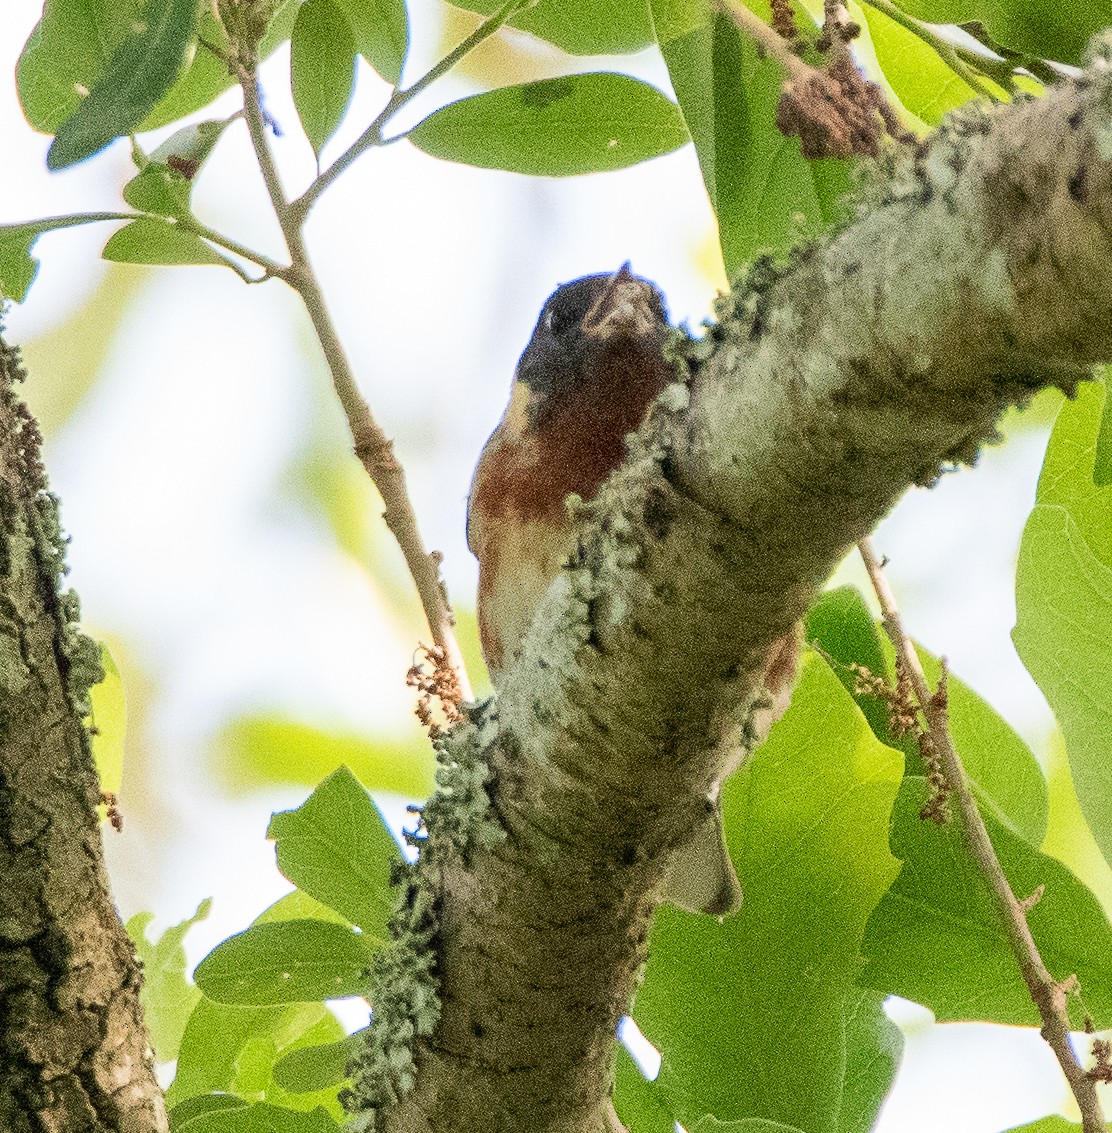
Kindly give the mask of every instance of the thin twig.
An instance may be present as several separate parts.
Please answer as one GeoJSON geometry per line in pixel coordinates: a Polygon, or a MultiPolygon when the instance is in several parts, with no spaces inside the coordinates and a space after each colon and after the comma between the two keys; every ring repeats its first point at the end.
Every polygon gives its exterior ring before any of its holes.
{"type": "Polygon", "coordinates": [[[408,88],[395,90],[379,115],[335,162],[312,182],[303,194],[289,205],[292,214],[300,224],[319,197],[356,159],[369,149],[396,141],[397,137],[388,139],[383,137],[383,129],[399,111],[434,82],[449,71],[474,48],[491,36],[520,10],[530,5],[534,0],[507,0],[466,38],[408,88]]]}
{"type": "Polygon", "coordinates": [[[719,8],[743,31],[755,39],[765,53],[778,61],[787,70],[793,81],[806,82],[821,75],[818,71],[805,62],[791,50],[791,45],[763,20],[739,0],[718,0],[719,8]]]}
{"type": "Polygon", "coordinates": [[[439,573],[439,555],[425,549],[406,487],[404,471],[393,452],[393,444],[374,417],[362,395],[327,308],[322,291],[305,248],[300,217],[287,201],[269,145],[259,93],[255,60],[249,60],[236,66],[243,94],[245,118],[258,163],[292,262],[280,277],[302,298],[320,343],[338,397],[349,424],[356,454],[384,500],[384,518],[401,548],[416,586],[435,645],[443,650],[448,664],[455,670],[463,699],[474,699],[453,627],[454,620],[439,573]]]}
{"type": "Polygon", "coordinates": [[[1060,983],[1048,972],[1029,928],[1025,903],[1016,897],[996,855],[950,735],[944,685],[935,693],[930,689],[916,651],[903,628],[896,601],[869,538],[860,541],[859,550],[881,607],[884,627],[910,677],[917,701],[961,814],[960,831],[969,854],[988,887],[1024,979],[1042,1020],[1041,1034],[1054,1053],[1080,1109],[1083,1133],[1106,1133],[1106,1126],[1095,1083],[1078,1060],[1071,1043],[1067,999],[1073,983],[1072,977],[1060,983]]]}

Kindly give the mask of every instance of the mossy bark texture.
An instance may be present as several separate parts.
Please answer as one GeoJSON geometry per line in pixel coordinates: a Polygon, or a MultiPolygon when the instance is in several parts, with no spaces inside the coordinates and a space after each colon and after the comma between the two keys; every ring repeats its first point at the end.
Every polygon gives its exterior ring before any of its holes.
{"type": "Polygon", "coordinates": [[[425,895],[438,909],[435,964],[443,1010],[435,1028],[411,1027],[413,1060],[372,1056],[359,1062],[351,1101],[365,1123],[377,1103],[376,1127],[394,1133],[610,1133],[621,1128],[609,1098],[616,1023],[633,998],[655,898],[669,855],[703,814],[706,795],[739,747],[752,742],[768,658],[841,558],[913,484],[929,484],[948,466],[972,462],[1004,411],[1051,385],[1071,393],[1096,363],[1112,357],[1112,57],[1110,45],[1096,48],[1084,73],[1037,100],[954,115],[928,144],[889,163],[841,230],[780,266],[758,263],[719,305],[717,322],[702,340],[680,345],[680,381],[666,391],[619,472],[579,519],[578,549],[551,590],[495,705],[448,742],[443,796],[430,815],[425,895]],[[489,812],[468,814],[476,796],[463,790],[451,815],[452,767],[488,768],[489,812]],[[493,822],[505,837],[459,837],[469,820],[479,835],[493,822]]]}
{"type": "Polygon", "coordinates": [[[166,1128],[165,1104],[154,1078],[150,1046],[139,1005],[140,967],[109,895],[96,809],[99,794],[86,725],[89,686],[100,677],[99,647],[78,632],[76,596],[60,588],[65,563],[55,500],[46,489],[38,428],[14,389],[22,374],[18,353],[0,340],[0,1129],[12,1133],[159,1133],[166,1128]]]}

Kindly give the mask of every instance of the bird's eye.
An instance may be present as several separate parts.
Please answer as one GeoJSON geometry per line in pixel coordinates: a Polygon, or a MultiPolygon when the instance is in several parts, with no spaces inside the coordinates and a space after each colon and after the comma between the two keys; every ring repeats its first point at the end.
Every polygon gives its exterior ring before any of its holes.
{"type": "Polygon", "coordinates": [[[545,314],[543,324],[545,330],[551,333],[557,333],[561,327],[562,321],[560,320],[554,307],[550,307],[545,314]]]}

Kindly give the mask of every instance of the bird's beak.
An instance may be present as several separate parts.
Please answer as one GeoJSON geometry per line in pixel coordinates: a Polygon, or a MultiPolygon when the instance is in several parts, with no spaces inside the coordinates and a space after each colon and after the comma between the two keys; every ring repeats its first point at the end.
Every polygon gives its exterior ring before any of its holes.
{"type": "Polygon", "coordinates": [[[632,274],[630,262],[626,261],[606,282],[603,289],[584,317],[582,323],[584,333],[589,337],[606,339],[618,333],[636,336],[647,333],[659,323],[652,306],[653,289],[651,285],[632,274]]]}

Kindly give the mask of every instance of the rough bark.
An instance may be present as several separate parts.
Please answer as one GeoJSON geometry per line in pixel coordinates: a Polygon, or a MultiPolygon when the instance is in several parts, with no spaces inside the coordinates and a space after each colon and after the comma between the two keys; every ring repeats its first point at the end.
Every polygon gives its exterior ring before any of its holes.
{"type": "Polygon", "coordinates": [[[609,1100],[615,1025],[633,997],[655,897],[669,852],[685,838],[728,752],[747,736],[770,646],[789,629],[842,556],[914,484],[930,483],[946,466],[972,461],[1002,412],[1049,385],[1071,392],[1094,362],[1112,359],[1112,79],[1106,42],[1080,79],[994,112],[973,108],[954,116],[926,147],[878,174],[852,223],[779,268],[759,263],[723,302],[705,339],[683,346],[686,381],[668,389],[621,470],[580,518],[578,552],[550,592],[501,696],[447,743],[443,786],[427,817],[429,837],[403,916],[394,972],[418,973],[384,987],[350,1100],[366,1125],[376,1103],[378,1128],[393,1131],[608,1133],[620,1127],[609,1100]],[[430,971],[439,980],[440,1021],[428,1012],[430,971]]]}
{"type": "Polygon", "coordinates": [[[9,1133],[159,1133],[166,1129],[165,1105],[154,1077],[151,1050],[139,1007],[140,967],[108,893],[96,808],[100,795],[86,727],[89,687],[100,675],[99,647],[78,632],[76,596],[59,588],[65,565],[55,499],[47,492],[36,423],[13,391],[22,375],[18,355],[0,340],[0,1128],[9,1133]]]}

